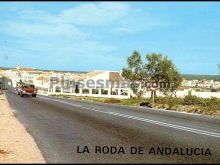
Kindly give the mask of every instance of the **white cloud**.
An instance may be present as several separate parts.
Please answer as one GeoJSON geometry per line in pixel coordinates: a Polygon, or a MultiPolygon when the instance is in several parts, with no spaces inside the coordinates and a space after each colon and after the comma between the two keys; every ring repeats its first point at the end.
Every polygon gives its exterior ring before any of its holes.
{"type": "Polygon", "coordinates": [[[131,7],[128,3],[112,2],[101,2],[96,3],[84,3],[80,5],[54,13],[49,11],[33,10],[27,10],[18,12],[18,15],[12,20],[5,20],[1,21],[0,32],[8,35],[14,37],[17,43],[17,47],[21,52],[20,58],[27,56],[38,58],[39,55],[39,62],[43,55],[52,61],[52,58],[57,59],[63,56],[61,60],[68,62],[68,59],[74,58],[78,60],[84,59],[85,60],[94,61],[91,63],[96,63],[98,59],[102,59],[98,61],[106,64],[111,60],[117,65],[118,59],[116,52],[120,48],[111,41],[105,39],[111,36],[125,35],[143,30],[153,26],[161,26],[157,24],[158,20],[154,20],[148,16],[146,19],[143,12],[137,9],[131,7]]]}
{"type": "Polygon", "coordinates": [[[5,31],[9,34],[22,37],[22,35],[26,37],[31,35],[36,36],[53,37],[51,36],[60,37],[71,37],[82,38],[86,39],[91,37],[92,32],[88,30],[83,30],[90,27],[98,29],[103,29],[108,31],[108,33],[117,34],[117,32],[126,34],[140,31],[162,26],[167,26],[168,24],[163,20],[155,19],[148,15],[146,16],[144,12],[138,9],[131,7],[128,3],[116,2],[100,2],[98,3],[86,3],[78,6],[63,10],[58,13],[50,13],[45,11],[35,10],[27,10],[19,12],[17,21],[9,21],[5,23],[5,31]]]}
{"type": "Polygon", "coordinates": [[[76,27],[69,24],[55,24],[37,23],[31,23],[16,21],[17,22],[13,22],[7,21],[9,22],[5,22],[5,27],[4,31],[8,34],[18,37],[37,38],[42,38],[46,39],[46,37],[55,37],[72,38],[70,37],[79,38],[85,38],[86,36],[86,34],[82,32],[77,28],[76,27]]]}
{"type": "Polygon", "coordinates": [[[59,16],[62,21],[78,25],[91,26],[107,26],[111,24],[117,24],[121,19],[126,18],[131,10],[130,6],[129,6],[125,3],[124,3],[103,2],[97,4],[91,3],[83,5],[73,8],[62,11],[60,15],[59,16]]]}
{"type": "Polygon", "coordinates": [[[36,10],[27,10],[19,12],[20,17],[24,20],[30,19],[33,22],[37,21],[49,23],[66,23],[74,25],[91,26],[105,26],[113,24],[118,24],[123,17],[125,19],[129,17],[129,12],[131,15],[132,8],[128,5],[125,3],[104,2],[101,2],[97,3],[88,3],[84,4],[74,7],[60,11],[58,14],[52,14],[44,11],[36,10]]]}

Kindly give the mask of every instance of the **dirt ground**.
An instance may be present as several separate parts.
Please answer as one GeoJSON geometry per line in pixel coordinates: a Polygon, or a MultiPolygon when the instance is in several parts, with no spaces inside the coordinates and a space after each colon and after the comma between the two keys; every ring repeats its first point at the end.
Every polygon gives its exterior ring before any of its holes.
{"type": "Polygon", "coordinates": [[[14,116],[5,96],[0,94],[0,163],[45,163],[45,161],[33,138],[28,134],[26,130],[23,126],[14,116]]]}

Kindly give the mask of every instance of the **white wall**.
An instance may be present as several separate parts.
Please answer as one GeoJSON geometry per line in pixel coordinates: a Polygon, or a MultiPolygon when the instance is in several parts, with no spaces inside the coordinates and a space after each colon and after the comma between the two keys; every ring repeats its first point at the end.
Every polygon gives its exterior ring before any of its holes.
{"type": "Polygon", "coordinates": [[[220,98],[220,92],[192,92],[192,95],[194,95],[198,97],[206,98],[217,97],[215,98],[220,98]]]}
{"type": "MultiPolygon", "coordinates": [[[[191,94],[194,96],[205,98],[209,98],[213,97],[220,98],[220,92],[199,92],[192,90],[191,94]]],[[[185,91],[177,91],[176,95],[178,96],[176,97],[184,97],[188,95],[188,90],[183,90],[185,91]]],[[[148,91],[144,94],[144,97],[151,97],[151,93],[152,92],[148,91]]],[[[163,96],[163,94],[161,92],[157,91],[157,96],[163,96]]]]}

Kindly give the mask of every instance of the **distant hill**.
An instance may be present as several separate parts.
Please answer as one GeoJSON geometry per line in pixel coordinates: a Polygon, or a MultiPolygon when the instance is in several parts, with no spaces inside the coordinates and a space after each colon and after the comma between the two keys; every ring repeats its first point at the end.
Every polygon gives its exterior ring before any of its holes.
{"type": "MultiPolygon", "coordinates": [[[[190,74],[182,74],[183,78],[187,79],[188,80],[204,80],[202,79],[211,80],[219,80],[220,82],[220,75],[206,75],[190,74]]],[[[55,70],[49,70],[41,69],[37,69],[35,70],[42,71],[47,71],[62,72],[77,73],[87,73],[89,72],[83,71],[71,71],[55,70]]],[[[0,70],[14,69],[16,68],[10,68],[0,67],[0,70]]]]}
{"type": "Polygon", "coordinates": [[[37,69],[35,70],[42,71],[49,71],[47,72],[51,71],[65,73],[63,72],[76,73],[87,73],[89,72],[81,71],[72,71],[58,70],[47,70],[41,69],[37,69]]]}
{"type": "Polygon", "coordinates": [[[182,74],[183,78],[187,79],[188,80],[200,80],[204,79],[209,80],[220,80],[220,75],[204,75],[190,74],[182,74]]]}
{"type": "Polygon", "coordinates": [[[0,70],[4,70],[13,69],[15,68],[10,68],[0,67],[0,70]]]}
{"type": "MultiPolygon", "coordinates": [[[[34,69],[37,71],[44,71],[51,72],[49,71],[59,72],[64,73],[62,72],[76,73],[87,73],[89,72],[81,71],[72,71],[58,70],[53,70],[39,69],[34,69]]],[[[17,68],[12,68],[0,67],[0,70],[6,70],[11,69],[15,69],[17,68]]]]}

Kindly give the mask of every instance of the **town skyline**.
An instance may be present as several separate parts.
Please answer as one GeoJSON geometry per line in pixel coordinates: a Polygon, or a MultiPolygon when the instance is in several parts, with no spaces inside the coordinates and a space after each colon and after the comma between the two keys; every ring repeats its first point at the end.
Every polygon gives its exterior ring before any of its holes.
{"type": "Polygon", "coordinates": [[[183,74],[189,74],[218,75],[219,71],[217,65],[219,63],[220,25],[219,10],[220,4],[215,2],[192,3],[192,2],[179,3],[175,2],[169,3],[159,2],[155,3],[151,2],[64,2],[29,2],[25,3],[7,2],[1,2],[0,31],[1,38],[0,41],[0,66],[5,67],[16,67],[17,62],[25,67],[31,67],[39,69],[51,70],[74,71],[111,70],[120,70],[126,66],[126,59],[135,50],[139,51],[143,58],[148,53],[160,53],[172,60],[178,69],[183,74]]]}
{"type": "MultiPolygon", "coordinates": [[[[44,71],[48,72],[51,71],[56,72],[71,73],[88,73],[94,71],[113,71],[120,72],[123,70],[103,70],[105,69],[100,70],[96,69],[87,71],[83,70],[62,70],[52,69],[36,68],[28,66],[20,66],[21,69],[31,69],[40,71],[44,71]]],[[[220,74],[201,74],[185,73],[180,73],[185,79],[185,77],[189,78],[189,76],[211,76],[211,77],[207,78],[209,79],[217,79],[215,80],[219,79],[220,81],[220,74]]],[[[12,69],[16,69],[16,67],[4,67],[0,66],[0,70],[3,69],[8,70],[12,69]]],[[[208,77],[203,78],[205,79],[208,79],[206,78],[208,77]]],[[[198,78],[201,79],[202,79],[202,78],[198,78]]]]}

